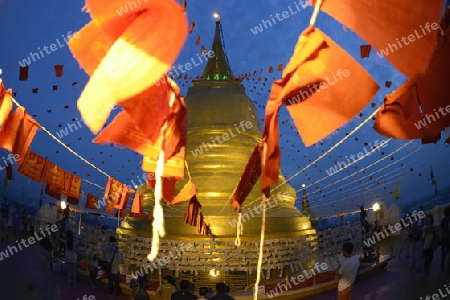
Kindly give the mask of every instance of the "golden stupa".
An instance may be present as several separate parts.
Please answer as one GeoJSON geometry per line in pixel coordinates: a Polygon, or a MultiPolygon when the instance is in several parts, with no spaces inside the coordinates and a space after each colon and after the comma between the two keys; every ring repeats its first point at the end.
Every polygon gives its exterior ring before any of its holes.
{"type": "MultiPolygon", "coordinates": [[[[238,215],[230,204],[230,197],[238,183],[253,150],[260,140],[261,131],[255,106],[246,94],[241,81],[233,76],[222,43],[220,21],[216,21],[216,27],[212,50],[215,55],[210,55],[201,78],[193,82],[193,86],[189,88],[185,101],[188,108],[187,165],[192,179],[198,190],[197,197],[202,206],[201,210],[210,230],[210,236],[197,235],[195,228],[184,223],[184,215],[187,210],[188,202],[173,206],[164,205],[164,213],[166,236],[161,240],[160,253],[167,256],[171,252],[172,257],[163,265],[154,264],[149,273],[150,278],[157,278],[168,273],[178,278],[191,280],[196,286],[210,286],[219,281],[225,282],[235,291],[245,291],[250,289],[255,282],[259,243],[261,233],[262,215],[260,207],[261,199],[261,179],[257,182],[242,207],[242,217],[243,231],[240,237],[240,246],[235,245],[238,215]],[[189,248],[175,257],[175,248],[189,244],[189,248]]],[[[285,276],[308,268],[311,262],[316,231],[311,226],[308,216],[304,215],[294,206],[296,195],[294,188],[284,183],[285,179],[280,173],[279,180],[280,184],[272,187],[271,195],[272,199],[266,209],[265,247],[263,269],[265,273],[262,281],[285,276]]],[[[117,231],[128,270],[122,270],[131,273],[148,263],[146,256],[150,251],[151,231],[151,221],[126,217],[117,231]]],[[[137,190],[145,195],[145,214],[152,213],[154,202],[153,191],[142,184],[137,190]]],[[[183,187],[188,178],[186,170],[186,179],[178,183],[176,193],[183,187]]]]}

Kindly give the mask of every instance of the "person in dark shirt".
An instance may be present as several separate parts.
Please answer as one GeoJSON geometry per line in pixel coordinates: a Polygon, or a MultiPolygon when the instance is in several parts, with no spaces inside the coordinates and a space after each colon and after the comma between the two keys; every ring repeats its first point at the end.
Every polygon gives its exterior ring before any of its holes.
{"type": "Polygon", "coordinates": [[[217,282],[216,287],[217,294],[210,299],[213,300],[234,300],[234,298],[228,295],[227,294],[228,290],[226,285],[224,284],[226,283],[218,283],[217,282]]]}
{"type": "Polygon", "coordinates": [[[197,300],[197,297],[193,294],[188,291],[189,287],[190,284],[188,280],[182,280],[180,283],[180,291],[178,291],[172,294],[171,299],[172,300],[197,300]]]}
{"type": "Polygon", "coordinates": [[[450,231],[449,227],[450,217],[450,206],[449,206],[445,208],[444,213],[444,217],[441,221],[442,240],[441,247],[441,270],[444,270],[445,262],[447,256],[449,252],[450,244],[450,231]]]}

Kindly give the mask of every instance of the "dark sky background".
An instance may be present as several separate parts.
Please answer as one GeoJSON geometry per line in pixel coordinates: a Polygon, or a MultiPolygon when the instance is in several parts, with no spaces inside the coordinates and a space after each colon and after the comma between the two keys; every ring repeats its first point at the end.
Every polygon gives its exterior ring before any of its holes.
{"type": "MultiPolygon", "coordinates": [[[[321,217],[356,211],[363,201],[367,207],[377,201],[404,206],[421,200],[431,206],[449,199],[450,192],[449,145],[441,141],[436,144],[422,145],[420,141],[389,140],[387,146],[333,175],[328,177],[326,170],[366,149],[387,138],[375,133],[372,119],[332,151],[319,160],[314,161],[344,138],[382,104],[384,95],[391,93],[404,82],[406,76],[396,71],[386,60],[376,56],[376,49],[372,49],[369,58],[360,58],[360,45],[367,44],[355,34],[321,11],[315,24],[356,59],[373,77],[381,88],[368,106],[343,127],[312,147],[304,146],[286,109],[281,109],[280,122],[283,174],[296,190],[301,203],[301,185],[306,184],[311,208],[321,217]],[[397,183],[400,187],[401,199],[394,202],[391,193],[397,183]],[[434,195],[435,190],[430,179],[431,165],[438,185],[438,196],[434,195]],[[385,87],[386,80],[393,82],[389,88],[385,87]]],[[[0,68],[5,86],[17,93],[16,98],[39,123],[54,134],[72,124],[82,124],[82,126],[60,139],[80,155],[103,171],[124,183],[131,185],[139,182],[138,178],[142,178],[141,157],[130,150],[91,143],[94,136],[84,124],[75,122],[81,118],[75,104],[89,78],[73,57],[63,39],[68,33],[77,31],[90,21],[90,16],[81,10],[85,3],[80,0],[56,1],[0,0],[0,68]],[[57,43],[57,38],[63,46],[30,64],[28,81],[19,81],[19,62],[46,46],[57,43]],[[56,78],[53,65],[64,65],[63,77],[56,78]],[[31,93],[33,88],[38,88],[38,94],[31,93]],[[58,86],[56,91],[51,90],[54,85],[58,86]]],[[[214,11],[220,11],[227,55],[234,75],[257,71],[257,76],[243,81],[247,94],[254,102],[262,123],[271,83],[282,76],[277,70],[277,64],[287,65],[299,35],[308,25],[313,9],[299,5],[298,1],[272,0],[263,2],[254,0],[236,1],[190,1],[187,5],[188,20],[196,23],[194,31],[188,38],[176,64],[184,64],[201,54],[201,44],[209,49],[212,43],[215,26],[212,15],[214,11]],[[289,17],[255,35],[251,30],[282,11],[288,11],[289,17]],[[196,36],[201,36],[200,45],[195,45],[196,36]],[[267,73],[270,66],[274,67],[274,74],[267,73]]],[[[82,189],[86,192],[102,196],[103,190],[96,186],[104,187],[108,179],[105,175],[89,166],[40,130],[31,144],[32,150],[96,185],[83,182],[82,189]]],[[[10,182],[7,194],[14,198],[22,197],[37,204],[40,190],[40,185],[15,172],[15,181],[10,182]]],[[[191,84],[189,80],[178,79],[178,83],[184,96],[191,84]]],[[[194,78],[203,72],[204,64],[185,73],[194,78]]],[[[7,150],[1,150],[1,156],[7,154],[7,150]]]]}

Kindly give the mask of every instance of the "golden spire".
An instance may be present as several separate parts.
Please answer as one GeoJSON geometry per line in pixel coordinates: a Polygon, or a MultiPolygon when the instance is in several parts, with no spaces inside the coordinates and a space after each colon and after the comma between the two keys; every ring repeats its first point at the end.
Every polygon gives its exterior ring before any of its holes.
{"type": "MultiPolygon", "coordinates": [[[[208,52],[208,60],[205,68],[200,80],[198,81],[194,81],[192,85],[202,84],[200,85],[221,83],[224,84],[240,84],[240,80],[234,77],[234,76],[229,65],[227,57],[223,47],[222,36],[221,24],[220,19],[217,19],[216,24],[215,34],[211,49],[212,52],[208,52]]],[[[215,13],[217,14],[217,18],[218,18],[219,14],[215,13]]]]}

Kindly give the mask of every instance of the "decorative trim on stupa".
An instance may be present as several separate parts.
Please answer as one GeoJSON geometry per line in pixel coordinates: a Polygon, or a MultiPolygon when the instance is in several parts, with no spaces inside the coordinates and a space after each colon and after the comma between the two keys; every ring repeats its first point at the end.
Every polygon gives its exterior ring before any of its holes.
{"type": "Polygon", "coordinates": [[[302,214],[309,217],[307,218],[310,220],[314,220],[315,218],[315,212],[311,211],[308,199],[307,198],[306,188],[304,184],[302,186],[303,191],[302,202],[302,214]]]}
{"type": "Polygon", "coordinates": [[[241,85],[241,81],[234,76],[229,65],[228,61],[223,45],[221,35],[221,25],[220,20],[216,20],[216,25],[215,34],[211,49],[214,55],[208,55],[208,60],[205,68],[200,80],[193,81],[193,85],[237,85],[241,85]]]}

